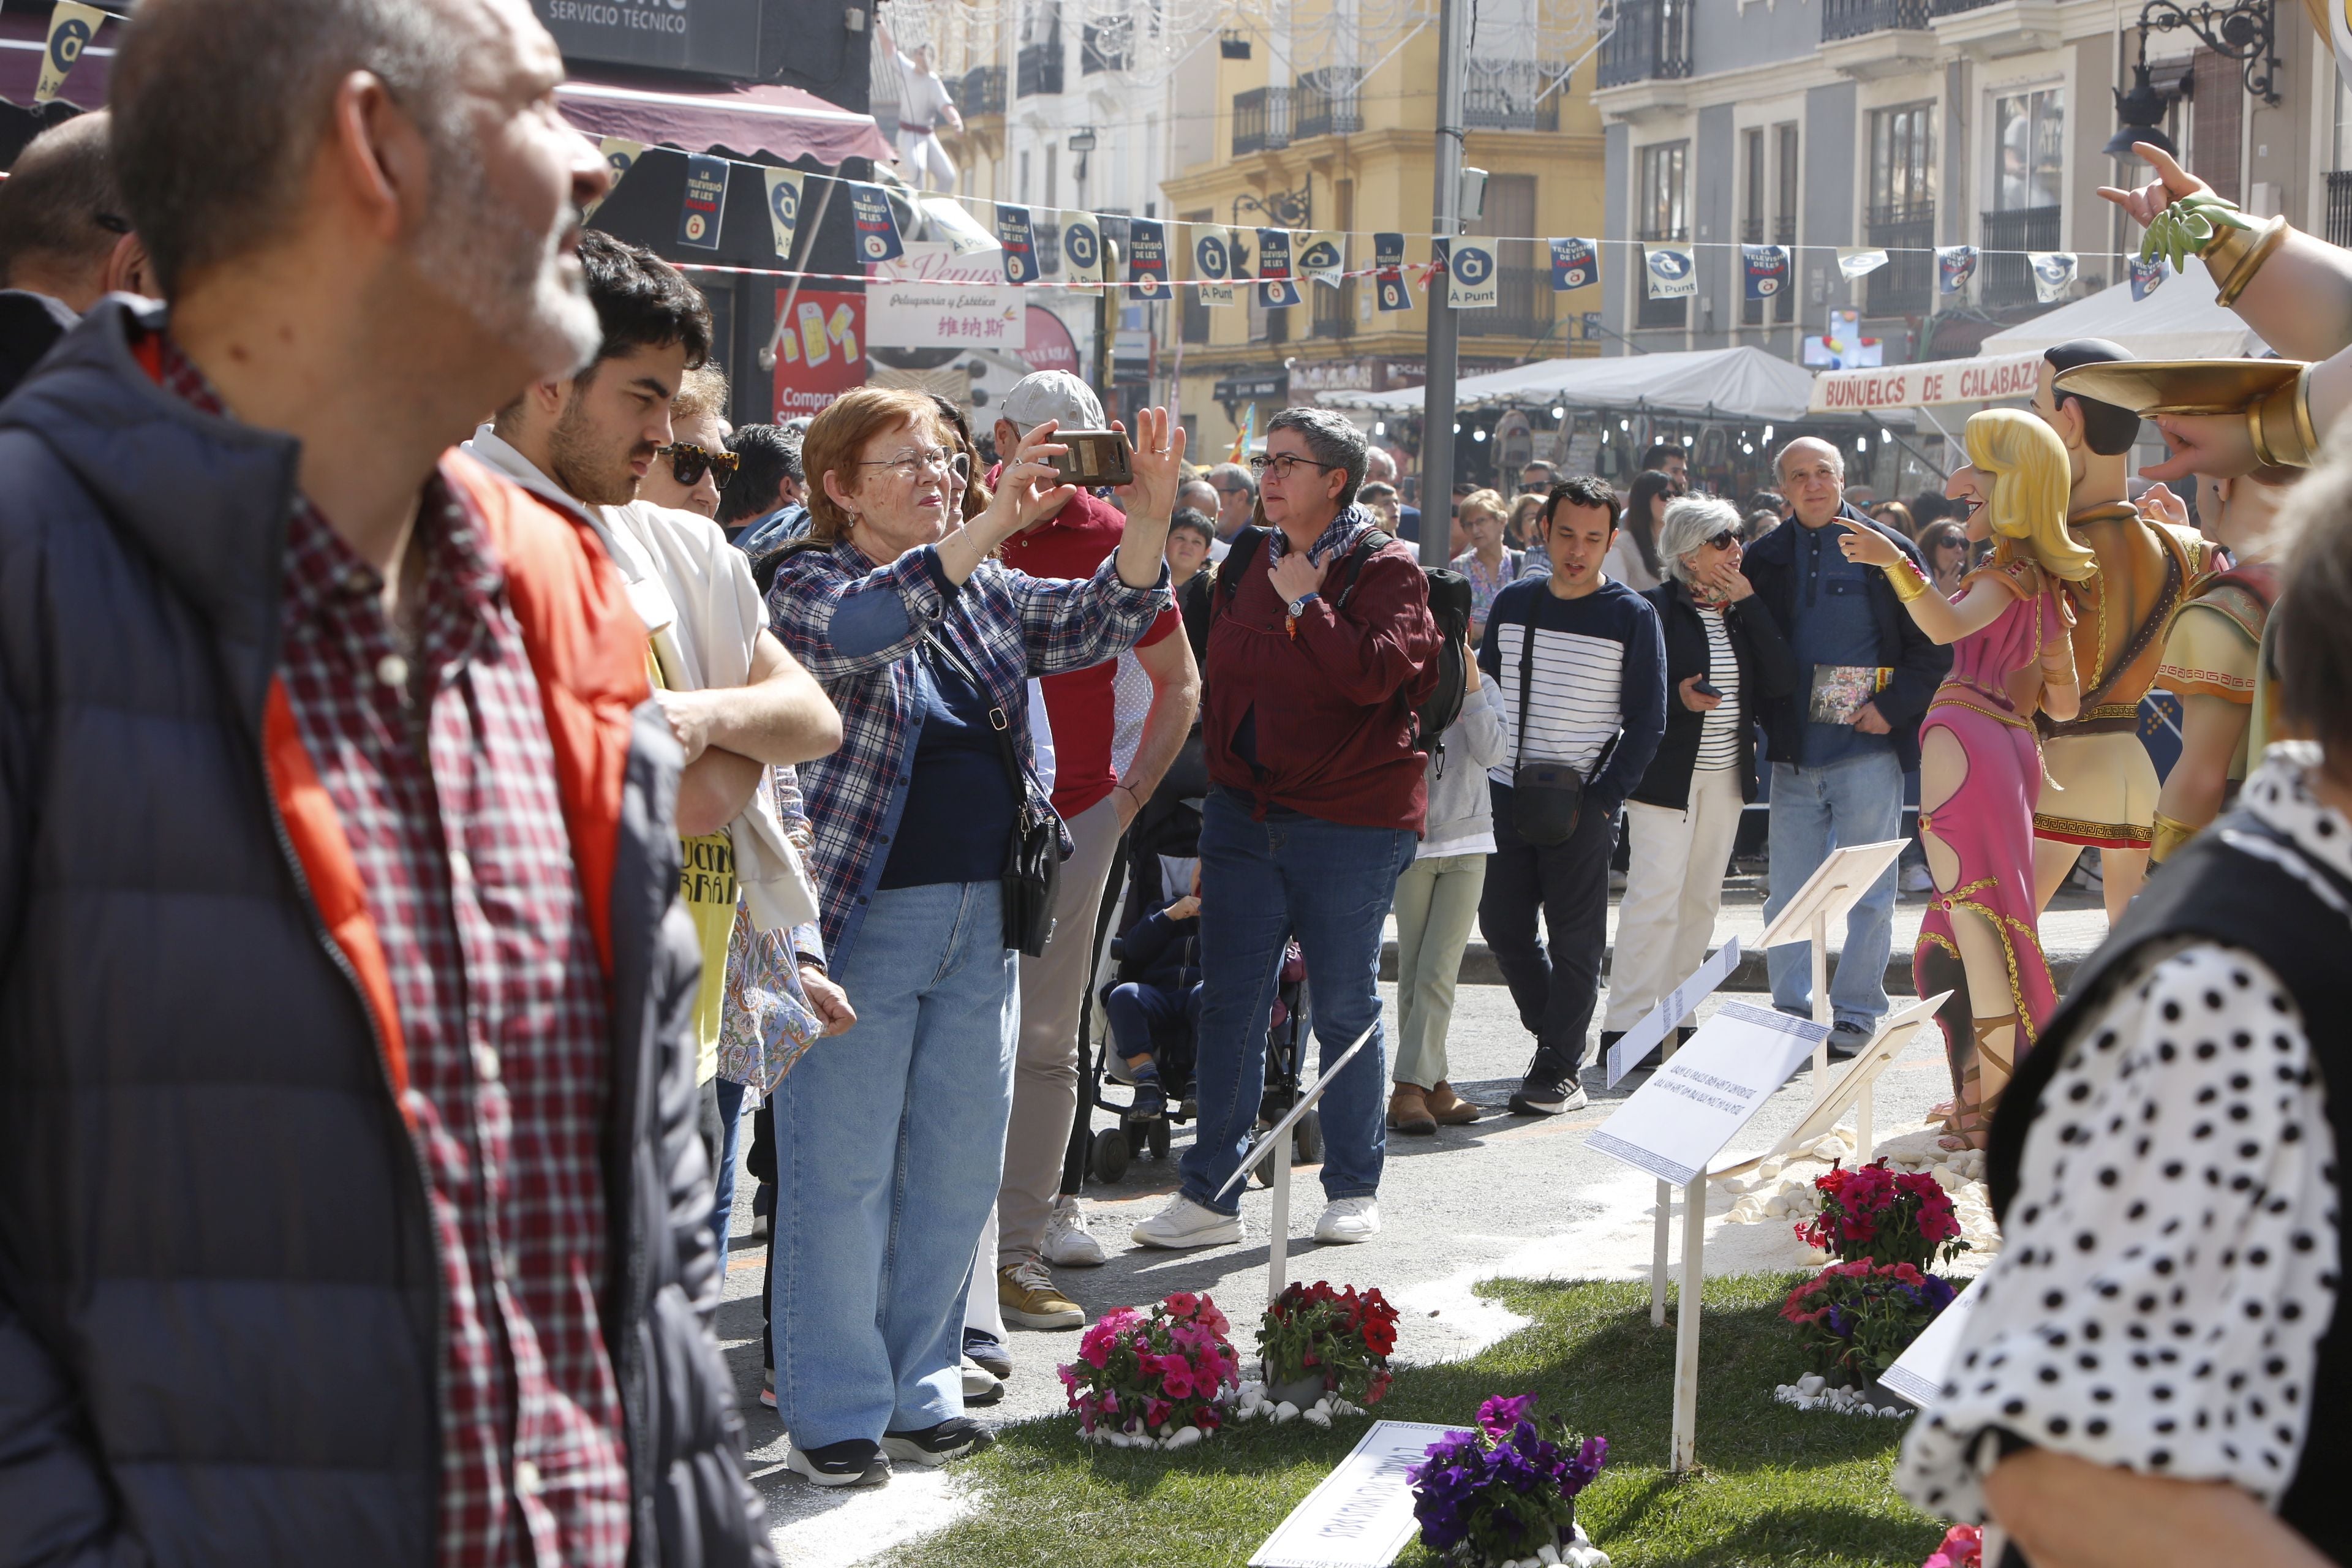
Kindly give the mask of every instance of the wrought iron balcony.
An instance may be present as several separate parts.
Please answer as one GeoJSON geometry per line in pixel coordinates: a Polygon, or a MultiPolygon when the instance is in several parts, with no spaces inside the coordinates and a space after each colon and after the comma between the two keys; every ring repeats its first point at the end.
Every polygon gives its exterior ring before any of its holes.
{"type": "Polygon", "coordinates": [[[1233,155],[1238,157],[1288,146],[1292,139],[1292,89],[1283,87],[1265,87],[1235,94],[1234,100],[1233,155]]]}
{"type": "Polygon", "coordinates": [[[1930,0],[1930,15],[1938,17],[1962,14],[1995,4],[1998,0],[1930,0]]]}
{"type": "Polygon", "coordinates": [[[2326,175],[2326,199],[2325,237],[2329,244],[2340,247],[2352,247],[2352,171],[2330,171],[2326,175]]]}
{"type": "Polygon", "coordinates": [[[1924,31],[1929,28],[1929,0],[1822,0],[1822,38],[1825,42],[1887,31],[1924,31]]]}
{"type": "Polygon", "coordinates": [[[1295,117],[1295,135],[1301,140],[1319,135],[1354,133],[1363,129],[1359,99],[1360,71],[1351,67],[1332,67],[1301,75],[1293,91],[1292,107],[1295,117]]]}
{"type": "Polygon", "coordinates": [[[1982,213],[1980,231],[1982,301],[1988,308],[2033,302],[2038,300],[2032,273],[2023,251],[2053,251],[2059,244],[2062,208],[2054,205],[1982,213]]]}
{"type": "Polygon", "coordinates": [[[1005,110],[1005,69],[1001,64],[975,67],[957,80],[952,90],[959,111],[967,120],[978,116],[1002,116],[1005,110]]]}
{"type": "Polygon", "coordinates": [[[1545,91],[1563,72],[1559,66],[1528,62],[1474,61],[1465,83],[1465,117],[1467,127],[1483,129],[1555,132],[1559,129],[1559,91],[1545,91]]]}
{"type": "Polygon", "coordinates": [[[1867,276],[1865,311],[1874,315],[1926,313],[1933,303],[1935,280],[1934,232],[1935,204],[1929,201],[1870,206],[1865,224],[1867,244],[1890,250],[1888,264],[1867,276]]]}
{"type": "Polygon", "coordinates": [[[1501,337],[1534,339],[1549,336],[1554,322],[1550,267],[1547,264],[1539,267],[1506,265],[1497,267],[1498,302],[1494,309],[1456,311],[1454,317],[1460,335],[1466,337],[1501,337]]]}
{"type": "Polygon", "coordinates": [[[1597,84],[1603,89],[1653,79],[1687,78],[1691,73],[1689,0],[1622,0],[1618,11],[1618,25],[1602,47],[1597,84]]]}
{"type": "Polygon", "coordinates": [[[1017,55],[1017,82],[1019,97],[1059,95],[1064,89],[1064,51],[1057,33],[1043,41],[1024,46],[1017,55]]]}

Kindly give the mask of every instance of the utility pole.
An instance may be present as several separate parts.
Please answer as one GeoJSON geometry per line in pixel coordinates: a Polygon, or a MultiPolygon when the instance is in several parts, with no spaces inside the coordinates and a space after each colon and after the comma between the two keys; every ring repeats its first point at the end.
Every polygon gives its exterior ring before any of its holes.
{"type": "Polygon", "coordinates": [[[1116,339],[1125,300],[1124,292],[1111,284],[1124,258],[1120,247],[1106,237],[1099,241],[1104,285],[1098,291],[1096,349],[1096,389],[1107,410],[1112,407],[1116,339]]]}
{"type": "MultiPolygon", "coordinates": [[[[1454,422],[1456,378],[1457,321],[1450,301],[1450,275],[1433,275],[1429,291],[1420,496],[1424,551],[1433,536],[1443,554],[1449,536],[1445,514],[1451,503],[1454,452],[1454,422]]],[[[1449,239],[1457,234],[1464,146],[1463,29],[1466,16],[1461,0],[1439,0],[1437,111],[1433,231],[1449,239]]]]}

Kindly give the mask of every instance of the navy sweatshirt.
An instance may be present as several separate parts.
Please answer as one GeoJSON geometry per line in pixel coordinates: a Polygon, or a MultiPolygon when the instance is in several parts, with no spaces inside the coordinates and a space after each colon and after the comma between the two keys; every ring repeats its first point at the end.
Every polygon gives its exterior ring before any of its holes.
{"type": "Polygon", "coordinates": [[[1587,797],[1607,811],[1615,811],[1644,775],[1663,735],[1665,722],[1664,655],[1662,630],[1654,605],[1629,587],[1612,580],[1580,598],[1564,599],[1550,593],[1549,580],[1537,577],[1506,586],[1494,601],[1477,658],[1482,670],[1499,688],[1508,743],[1503,763],[1489,771],[1492,780],[1507,788],[1520,758],[1521,648],[1531,618],[1535,628],[1530,705],[1525,734],[1527,761],[1563,762],[1588,773],[1613,736],[1618,740],[1598,774],[1587,777],[1587,797]]]}

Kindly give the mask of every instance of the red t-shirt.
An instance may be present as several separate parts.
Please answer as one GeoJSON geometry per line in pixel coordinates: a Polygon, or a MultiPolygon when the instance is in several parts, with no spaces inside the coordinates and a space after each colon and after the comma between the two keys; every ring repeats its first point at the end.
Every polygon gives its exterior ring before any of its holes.
{"type": "MultiPolygon", "coordinates": [[[[1068,819],[1105,800],[1119,783],[1112,763],[1116,659],[1081,670],[1044,678],[1041,683],[1051,725],[1055,761],[1055,809],[1068,819]]],[[[1121,542],[1126,517],[1108,501],[1082,489],[1056,516],[1005,543],[1001,553],[1006,565],[1037,578],[1091,578],[1121,542]]],[[[1137,646],[1152,646],[1181,629],[1181,614],[1171,607],[1156,619],[1137,646]]]]}

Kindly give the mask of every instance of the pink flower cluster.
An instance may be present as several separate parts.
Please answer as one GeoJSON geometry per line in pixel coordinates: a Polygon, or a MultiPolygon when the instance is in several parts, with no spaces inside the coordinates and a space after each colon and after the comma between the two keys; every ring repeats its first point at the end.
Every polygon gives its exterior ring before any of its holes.
{"type": "Polygon", "coordinates": [[[1208,1295],[1176,1291],[1145,1313],[1129,1307],[1104,1313],[1081,1337],[1077,1362],[1058,1368],[1071,1410],[1076,1411],[1087,1434],[1107,1423],[1121,1430],[1196,1426],[1206,1434],[1222,1425],[1221,1400],[1238,1384],[1238,1357],[1227,1339],[1232,1325],[1208,1295]]]}
{"type": "Polygon", "coordinates": [[[1836,1167],[1814,1181],[1822,1205],[1818,1216],[1796,1226],[1797,1235],[1809,1245],[1850,1263],[1870,1258],[1885,1265],[1906,1261],[1922,1268],[1966,1248],[1953,1202],[1933,1177],[1924,1173],[1895,1173],[1882,1160],[1853,1169],[1836,1167]]]}
{"type": "Polygon", "coordinates": [[[1956,1525],[1951,1527],[1935,1552],[1927,1559],[1921,1568],[1981,1568],[1981,1531],[1979,1526],[1956,1525]]]}

